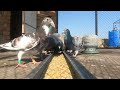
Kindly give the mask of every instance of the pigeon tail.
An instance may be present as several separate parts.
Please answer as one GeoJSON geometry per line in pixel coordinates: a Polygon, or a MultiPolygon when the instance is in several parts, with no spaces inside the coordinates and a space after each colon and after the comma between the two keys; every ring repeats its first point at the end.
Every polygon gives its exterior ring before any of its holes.
{"type": "Polygon", "coordinates": [[[12,48],[12,43],[10,42],[3,44],[0,45],[0,49],[4,49],[11,50],[19,50],[19,48],[13,47],[12,48]]]}

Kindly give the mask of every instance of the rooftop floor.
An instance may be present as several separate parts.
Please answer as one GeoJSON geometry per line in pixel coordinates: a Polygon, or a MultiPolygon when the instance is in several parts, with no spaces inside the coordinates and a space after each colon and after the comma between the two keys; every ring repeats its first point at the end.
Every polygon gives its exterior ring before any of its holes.
{"type": "Polygon", "coordinates": [[[19,52],[13,51],[15,52],[11,51],[6,51],[8,52],[0,52],[0,79],[22,79],[26,78],[27,75],[40,64],[41,61],[39,57],[35,56],[34,57],[36,61],[40,61],[36,64],[33,64],[31,58],[30,60],[31,55],[29,54],[27,54],[23,55],[23,60],[22,58],[23,63],[26,63],[27,67],[28,68],[20,68],[22,67],[15,68],[18,62],[17,61],[17,53],[19,52]]]}
{"type": "MultiPolygon", "coordinates": [[[[100,53],[98,54],[81,54],[76,57],[76,60],[81,64],[93,75],[98,79],[120,79],[120,49],[98,49],[100,53]]],[[[39,65],[41,61],[39,57],[35,56],[33,57],[37,60],[40,61],[39,63],[34,65],[34,64],[31,63],[31,58],[30,60],[31,55],[30,54],[26,54],[24,55],[22,61],[23,59],[23,62],[27,64],[27,68],[20,68],[22,67],[15,68],[15,66],[16,66],[18,62],[17,61],[17,52],[8,51],[6,52],[0,52],[0,79],[22,79],[26,78],[29,73],[39,65]]]]}
{"type": "Polygon", "coordinates": [[[90,73],[98,79],[120,79],[120,49],[98,49],[100,53],[98,54],[82,54],[77,56],[76,59],[79,63],[83,65],[90,73]]]}

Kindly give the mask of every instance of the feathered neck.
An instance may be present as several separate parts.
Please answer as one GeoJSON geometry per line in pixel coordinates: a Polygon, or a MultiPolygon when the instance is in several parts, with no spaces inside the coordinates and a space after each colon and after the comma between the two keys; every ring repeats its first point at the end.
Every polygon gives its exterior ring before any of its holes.
{"type": "Polygon", "coordinates": [[[67,31],[67,33],[65,35],[65,39],[69,38],[73,38],[72,37],[69,31],[67,31]]]}
{"type": "Polygon", "coordinates": [[[53,28],[50,24],[50,26],[48,25],[44,25],[42,26],[45,31],[46,35],[51,34],[52,34],[53,28]]]}
{"type": "Polygon", "coordinates": [[[49,27],[49,32],[52,33],[52,26],[49,27]]]}

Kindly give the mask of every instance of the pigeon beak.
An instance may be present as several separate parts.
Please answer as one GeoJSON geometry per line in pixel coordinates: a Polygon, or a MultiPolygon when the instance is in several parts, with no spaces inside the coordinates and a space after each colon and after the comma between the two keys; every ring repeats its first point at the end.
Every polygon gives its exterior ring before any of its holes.
{"type": "Polygon", "coordinates": [[[55,28],[55,25],[53,21],[50,22],[53,27],[55,28]]]}
{"type": "Polygon", "coordinates": [[[59,46],[59,50],[61,47],[62,46],[59,46]]]}

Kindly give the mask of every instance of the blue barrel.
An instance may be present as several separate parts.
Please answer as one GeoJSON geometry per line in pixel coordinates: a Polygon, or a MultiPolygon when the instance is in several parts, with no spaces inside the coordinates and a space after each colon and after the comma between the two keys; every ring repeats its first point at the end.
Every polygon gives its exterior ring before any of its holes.
{"type": "Polygon", "coordinates": [[[113,32],[111,31],[109,31],[109,38],[108,43],[109,41],[109,47],[113,47],[113,32]]]}
{"type": "Polygon", "coordinates": [[[118,47],[119,45],[119,30],[113,30],[114,40],[113,38],[114,42],[114,47],[118,47]]]}
{"type": "Polygon", "coordinates": [[[120,29],[119,32],[119,39],[118,44],[119,42],[119,48],[120,46],[120,29]]]}
{"type": "Polygon", "coordinates": [[[120,30],[111,30],[113,31],[109,31],[109,47],[116,47],[120,46],[120,30]]]}

